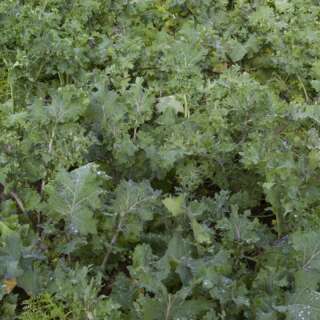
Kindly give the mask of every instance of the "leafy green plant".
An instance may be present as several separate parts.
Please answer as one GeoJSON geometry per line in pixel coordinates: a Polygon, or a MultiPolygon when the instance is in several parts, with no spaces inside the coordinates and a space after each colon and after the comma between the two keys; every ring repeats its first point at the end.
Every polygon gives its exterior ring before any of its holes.
{"type": "Polygon", "coordinates": [[[47,320],[58,319],[67,319],[63,306],[58,305],[48,293],[47,293],[40,296],[32,298],[31,300],[27,301],[27,303],[22,314],[18,319],[25,320],[38,320],[43,319],[47,320]]]}
{"type": "Polygon", "coordinates": [[[181,319],[218,320],[318,319],[319,278],[320,176],[319,112],[320,72],[319,2],[315,0],[202,0],[103,0],[2,0],[0,6],[0,181],[0,319],[37,319],[90,320],[95,319],[174,320],[181,319]]]}

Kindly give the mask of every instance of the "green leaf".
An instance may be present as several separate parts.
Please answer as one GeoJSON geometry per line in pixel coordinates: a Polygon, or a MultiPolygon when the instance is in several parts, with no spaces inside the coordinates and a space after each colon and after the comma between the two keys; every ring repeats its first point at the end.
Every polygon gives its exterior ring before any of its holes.
{"type": "Polygon", "coordinates": [[[14,231],[9,228],[4,222],[0,221],[0,234],[1,238],[5,239],[11,235],[14,231]]]}
{"type": "Polygon", "coordinates": [[[132,215],[137,215],[143,220],[147,221],[152,219],[153,213],[153,208],[159,195],[160,195],[159,191],[153,190],[153,189],[148,181],[144,181],[137,183],[131,180],[127,181],[121,181],[117,187],[115,191],[115,197],[111,204],[110,208],[109,206],[110,211],[117,213],[121,216],[132,215]]]}
{"type": "Polygon", "coordinates": [[[15,278],[23,274],[23,270],[21,268],[20,262],[22,257],[23,249],[23,245],[19,233],[15,232],[6,235],[3,240],[5,247],[0,249],[0,275],[7,278],[15,278]]]}
{"type": "Polygon", "coordinates": [[[195,238],[198,243],[203,244],[210,244],[211,242],[210,230],[205,226],[197,222],[196,219],[192,219],[191,223],[194,235],[195,238]]]}
{"type": "Polygon", "coordinates": [[[176,114],[181,113],[185,112],[184,111],[183,105],[177,100],[175,96],[165,96],[167,97],[163,97],[159,98],[159,101],[157,105],[157,109],[159,113],[163,113],[167,110],[173,110],[176,114]]]}
{"type": "Polygon", "coordinates": [[[305,289],[298,292],[294,294],[289,297],[288,305],[286,306],[277,307],[277,310],[281,312],[286,312],[288,316],[287,320],[315,320],[319,319],[320,315],[320,309],[319,305],[320,301],[320,293],[309,289],[305,289]]]}
{"type": "Polygon", "coordinates": [[[229,50],[228,53],[230,57],[233,62],[237,62],[243,59],[247,52],[247,49],[242,44],[235,40],[233,40],[228,43],[229,50]]]}
{"type": "Polygon", "coordinates": [[[149,292],[156,294],[165,294],[167,291],[166,287],[163,285],[162,281],[168,274],[169,269],[159,271],[154,265],[156,258],[153,254],[150,246],[145,244],[136,246],[133,255],[133,264],[130,270],[131,276],[138,280],[140,288],[145,288],[149,292]]]}
{"type": "Polygon", "coordinates": [[[68,172],[61,170],[58,174],[55,180],[50,186],[49,190],[49,208],[53,213],[56,220],[63,219],[65,220],[69,227],[69,231],[73,234],[79,233],[83,235],[91,233],[96,233],[96,221],[94,217],[94,210],[100,207],[101,203],[99,197],[102,191],[100,187],[100,182],[97,175],[94,170],[94,164],[88,164],[70,172],[68,172]]]}
{"type": "Polygon", "coordinates": [[[171,214],[175,217],[181,215],[184,211],[185,210],[184,206],[185,200],[183,195],[180,195],[176,197],[170,197],[166,198],[162,201],[165,206],[171,214]]]}
{"type": "Polygon", "coordinates": [[[225,218],[221,219],[218,223],[218,228],[227,232],[226,235],[229,240],[234,241],[241,242],[249,244],[258,242],[260,237],[258,233],[258,225],[257,221],[251,221],[248,219],[249,215],[249,212],[245,212],[242,216],[238,212],[238,208],[233,206],[232,211],[230,218],[225,218]]]}
{"type": "Polygon", "coordinates": [[[298,257],[299,257],[299,264],[302,269],[306,271],[311,271],[313,270],[320,271],[320,235],[318,232],[313,231],[309,232],[297,232],[292,235],[292,242],[294,249],[300,253],[298,257]]]}
{"type": "Polygon", "coordinates": [[[78,89],[71,85],[60,88],[52,93],[51,102],[49,105],[43,105],[43,102],[38,99],[30,109],[32,119],[44,123],[48,122],[48,120],[56,124],[60,123],[64,123],[78,120],[79,117],[84,114],[89,104],[89,100],[83,91],[78,89]]]}

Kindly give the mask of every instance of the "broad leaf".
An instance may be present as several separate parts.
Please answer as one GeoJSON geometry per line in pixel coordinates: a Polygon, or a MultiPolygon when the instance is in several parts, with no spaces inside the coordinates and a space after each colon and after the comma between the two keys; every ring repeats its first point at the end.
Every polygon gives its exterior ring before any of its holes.
{"type": "Polygon", "coordinates": [[[83,235],[96,232],[96,221],[94,217],[94,210],[101,206],[99,196],[102,191],[100,187],[100,182],[97,175],[93,169],[95,165],[91,164],[88,164],[70,172],[60,171],[55,180],[49,187],[49,207],[54,217],[57,221],[63,218],[69,227],[69,231],[74,234],[79,233],[83,235]]]}
{"type": "Polygon", "coordinates": [[[300,253],[299,258],[299,266],[306,271],[320,271],[320,233],[313,231],[311,232],[298,232],[292,235],[292,241],[294,249],[300,253]]]}
{"type": "Polygon", "coordinates": [[[289,297],[288,305],[286,306],[276,307],[281,312],[286,312],[288,316],[288,320],[318,320],[320,317],[320,309],[319,305],[320,301],[320,293],[309,289],[305,289],[298,292],[289,297]]]}

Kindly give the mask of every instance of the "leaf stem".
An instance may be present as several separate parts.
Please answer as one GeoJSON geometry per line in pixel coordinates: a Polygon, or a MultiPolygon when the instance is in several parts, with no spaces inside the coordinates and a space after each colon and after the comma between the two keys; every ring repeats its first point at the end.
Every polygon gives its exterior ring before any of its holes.
{"type": "Polygon", "coordinates": [[[52,131],[48,147],[48,153],[51,154],[52,152],[53,140],[54,142],[56,128],[56,124],[55,124],[52,130],[52,131]]]}
{"type": "Polygon", "coordinates": [[[8,83],[9,81],[10,93],[10,94],[12,102],[13,108],[15,107],[15,102],[14,91],[14,87],[11,81],[9,79],[8,83]]]}
{"type": "Polygon", "coordinates": [[[21,200],[15,192],[11,191],[10,194],[10,196],[14,199],[20,210],[24,213],[26,213],[26,211],[23,204],[21,200]]]}
{"type": "Polygon", "coordinates": [[[149,196],[151,197],[146,197],[142,199],[138,200],[134,203],[128,208],[120,213],[118,213],[117,217],[119,220],[115,231],[113,235],[107,251],[101,264],[100,269],[104,270],[111,254],[114,246],[117,241],[122,228],[125,221],[126,216],[140,204],[153,198],[153,196],[149,196]]]}
{"type": "Polygon", "coordinates": [[[168,302],[166,310],[166,313],[165,320],[169,320],[170,315],[172,306],[171,295],[170,293],[168,296],[168,302]]]}
{"type": "Polygon", "coordinates": [[[309,97],[307,91],[301,78],[298,74],[297,77],[301,85],[305,96],[305,100],[308,102],[309,101],[309,97]]]}
{"type": "Polygon", "coordinates": [[[277,235],[279,240],[281,237],[282,232],[281,221],[281,217],[278,211],[279,210],[275,210],[276,221],[277,227],[277,235]]]}
{"type": "Polygon", "coordinates": [[[101,269],[104,270],[111,254],[114,246],[117,241],[119,235],[122,229],[124,219],[124,215],[123,214],[120,218],[115,231],[112,238],[108,249],[104,257],[103,261],[101,265],[101,269]]]}
{"type": "Polygon", "coordinates": [[[183,96],[184,100],[184,114],[185,118],[189,118],[190,116],[190,111],[188,105],[187,97],[185,93],[183,96]]]}
{"type": "Polygon", "coordinates": [[[60,72],[58,72],[59,82],[60,80],[60,86],[62,87],[64,84],[63,78],[60,72]]]}

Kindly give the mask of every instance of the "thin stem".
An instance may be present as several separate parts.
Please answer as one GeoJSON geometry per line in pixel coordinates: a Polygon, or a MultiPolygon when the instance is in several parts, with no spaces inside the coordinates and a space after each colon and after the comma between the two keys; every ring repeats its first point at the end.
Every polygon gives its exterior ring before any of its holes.
{"type": "Polygon", "coordinates": [[[13,107],[15,106],[14,90],[14,87],[11,81],[9,82],[10,92],[10,93],[12,101],[13,107]]]}
{"type": "Polygon", "coordinates": [[[272,213],[269,214],[259,215],[256,217],[261,218],[273,217],[276,215],[272,213]]]}
{"type": "Polygon", "coordinates": [[[56,124],[55,124],[52,131],[48,147],[48,153],[51,154],[52,152],[53,140],[54,142],[56,128],[56,124]]]}
{"type": "Polygon", "coordinates": [[[133,137],[133,141],[135,141],[137,136],[137,131],[138,129],[136,125],[134,128],[133,137]]]}
{"type": "Polygon", "coordinates": [[[309,101],[309,97],[307,91],[301,78],[298,74],[297,77],[301,85],[305,96],[305,100],[308,101],[309,101]]]}
{"type": "Polygon", "coordinates": [[[104,270],[111,254],[114,246],[117,241],[119,235],[122,229],[124,217],[124,215],[122,215],[119,220],[117,227],[114,234],[112,238],[108,249],[104,257],[103,261],[101,265],[101,269],[104,270]]]}
{"type": "Polygon", "coordinates": [[[279,210],[275,210],[276,221],[277,227],[277,235],[279,240],[281,237],[282,232],[281,223],[281,217],[278,211],[279,210]]]}
{"type": "Polygon", "coordinates": [[[258,263],[259,260],[252,257],[246,256],[248,255],[242,255],[242,258],[244,258],[248,260],[252,261],[256,263],[258,263]]]}
{"type": "MultiPolygon", "coordinates": [[[[53,144],[55,136],[56,129],[57,125],[57,123],[55,123],[53,128],[51,134],[48,146],[48,154],[51,155],[53,148],[53,144]]],[[[41,189],[40,193],[42,194],[45,186],[45,179],[43,179],[41,183],[41,189]]]]}
{"type": "Polygon", "coordinates": [[[101,265],[101,269],[104,270],[111,254],[114,246],[116,243],[125,221],[126,216],[140,204],[153,198],[153,196],[151,196],[138,200],[134,203],[128,208],[122,212],[118,213],[117,218],[119,219],[115,232],[112,237],[109,247],[104,257],[103,261],[101,265]]]}
{"type": "MultiPolygon", "coordinates": [[[[51,135],[48,146],[48,154],[51,155],[54,141],[57,124],[58,123],[55,123],[51,133],[51,135]]],[[[40,210],[37,214],[37,226],[39,234],[41,235],[41,230],[40,226],[41,222],[41,212],[40,210]]],[[[42,195],[45,187],[45,179],[48,174],[46,171],[45,175],[47,175],[42,179],[41,184],[40,194],[42,195]]]]}
{"type": "Polygon", "coordinates": [[[48,61],[44,61],[42,64],[41,63],[37,73],[36,74],[35,81],[37,81],[40,76],[41,73],[43,68],[47,62],[48,61]]]}
{"type": "Polygon", "coordinates": [[[59,82],[60,80],[60,86],[63,86],[64,83],[63,78],[60,72],[58,72],[59,82]]]}
{"type": "Polygon", "coordinates": [[[184,100],[184,114],[185,118],[189,118],[190,116],[190,111],[188,105],[188,103],[186,95],[183,96],[184,100]]]}
{"type": "MultiPolygon", "coordinates": [[[[25,208],[22,201],[19,197],[16,192],[12,191],[7,195],[9,196],[15,201],[17,205],[21,212],[25,214],[26,212],[25,208]]],[[[0,183],[1,189],[3,189],[5,193],[5,186],[4,185],[0,183]]]]}
{"type": "Polygon", "coordinates": [[[166,312],[165,320],[169,320],[170,316],[171,309],[172,307],[171,294],[169,294],[168,297],[168,303],[167,307],[166,312]]]}
{"type": "Polygon", "coordinates": [[[10,94],[10,95],[12,102],[13,107],[15,106],[14,91],[14,87],[12,81],[10,79],[10,71],[9,62],[4,58],[3,57],[3,61],[7,69],[7,83],[9,84],[10,94]]]}
{"type": "Polygon", "coordinates": [[[10,196],[14,199],[20,210],[24,213],[26,212],[26,211],[23,204],[21,200],[15,192],[11,191],[10,194],[10,196]]]}

